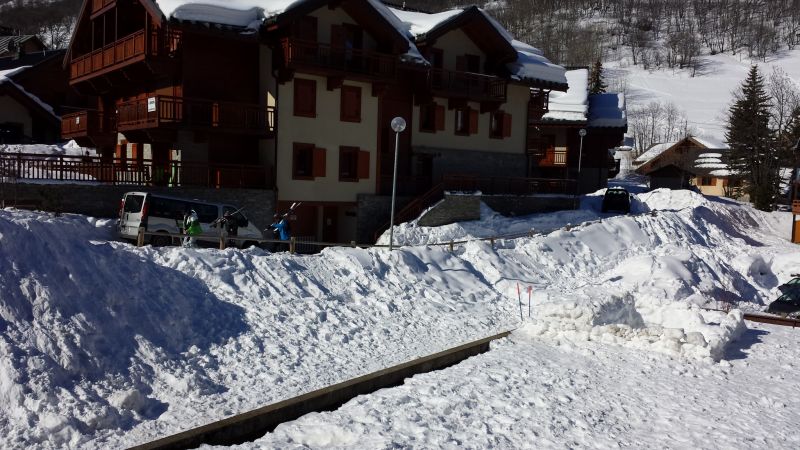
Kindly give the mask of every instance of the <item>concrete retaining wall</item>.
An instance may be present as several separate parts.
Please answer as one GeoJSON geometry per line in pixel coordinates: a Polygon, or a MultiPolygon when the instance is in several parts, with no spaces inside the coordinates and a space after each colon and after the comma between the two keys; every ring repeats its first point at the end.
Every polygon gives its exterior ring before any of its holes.
{"type": "Polygon", "coordinates": [[[6,183],[0,191],[0,195],[7,206],[19,205],[29,208],[57,212],[75,213],[104,218],[113,218],[117,216],[121,198],[125,192],[140,191],[156,193],[190,199],[195,199],[244,207],[243,213],[261,230],[270,224],[275,206],[275,196],[272,190],[243,189],[181,188],[100,185],[96,184],[58,184],[6,183]]]}
{"type": "Polygon", "coordinates": [[[573,209],[575,201],[573,196],[567,195],[514,196],[510,195],[471,195],[463,194],[453,195],[445,193],[445,199],[419,219],[419,226],[439,226],[462,221],[480,220],[480,201],[484,203],[495,211],[505,216],[520,216],[553,211],[573,209]]]}
{"type": "Polygon", "coordinates": [[[481,197],[476,195],[455,195],[445,194],[444,200],[421,217],[418,223],[422,226],[439,226],[461,221],[480,220],[480,205],[481,197]]]}

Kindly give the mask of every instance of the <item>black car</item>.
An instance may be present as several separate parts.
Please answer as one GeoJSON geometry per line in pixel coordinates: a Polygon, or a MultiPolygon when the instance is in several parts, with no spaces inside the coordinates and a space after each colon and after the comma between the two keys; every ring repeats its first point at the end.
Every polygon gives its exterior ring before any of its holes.
{"type": "Polygon", "coordinates": [[[786,294],[790,292],[800,290],[800,276],[797,274],[792,274],[794,278],[787,282],[779,286],[778,288],[782,294],[786,294]]]}
{"type": "Polygon", "coordinates": [[[619,187],[613,187],[606,190],[603,198],[601,210],[603,212],[609,212],[609,211],[625,213],[625,214],[630,213],[631,207],[631,196],[626,189],[619,187]]]}
{"type": "Polygon", "coordinates": [[[783,316],[796,317],[800,316],[800,290],[792,290],[782,295],[768,306],[767,312],[783,316]]]}

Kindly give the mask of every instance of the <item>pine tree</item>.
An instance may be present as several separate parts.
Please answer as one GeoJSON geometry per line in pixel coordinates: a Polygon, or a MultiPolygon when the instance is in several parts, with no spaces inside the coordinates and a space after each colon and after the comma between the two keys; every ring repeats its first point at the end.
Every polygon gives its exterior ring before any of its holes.
{"type": "Polygon", "coordinates": [[[767,211],[772,210],[773,203],[778,193],[778,170],[779,166],[778,153],[773,130],[769,128],[770,118],[770,98],[766,92],[764,80],[758,71],[758,67],[753,65],[729,111],[729,122],[727,126],[726,138],[730,147],[728,158],[728,164],[735,177],[741,179],[743,192],[749,195],[750,200],[756,208],[767,211]]]}
{"type": "Polygon", "coordinates": [[[607,87],[603,80],[603,69],[601,61],[598,59],[594,64],[591,70],[589,82],[589,94],[597,94],[606,92],[607,87]]]}

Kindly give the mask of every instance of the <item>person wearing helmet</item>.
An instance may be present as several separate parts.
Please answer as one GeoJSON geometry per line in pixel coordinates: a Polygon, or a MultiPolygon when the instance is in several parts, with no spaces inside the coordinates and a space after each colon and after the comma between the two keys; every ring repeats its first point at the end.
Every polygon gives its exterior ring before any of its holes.
{"type": "Polygon", "coordinates": [[[186,236],[183,241],[183,247],[192,247],[196,246],[196,236],[202,232],[199,219],[197,213],[193,209],[189,209],[185,212],[184,219],[184,232],[186,236]]]}

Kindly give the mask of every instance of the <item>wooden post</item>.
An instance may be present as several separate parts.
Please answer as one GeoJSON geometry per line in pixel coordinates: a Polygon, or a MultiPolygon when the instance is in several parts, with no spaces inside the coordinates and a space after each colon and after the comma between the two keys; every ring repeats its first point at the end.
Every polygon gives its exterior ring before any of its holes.
{"type": "Polygon", "coordinates": [[[454,250],[454,244],[452,240],[451,240],[449,244],[449,251],[452,253],[454,250]]]}
{"type": "Polygon", "coordinates": [[[356,241],[352,241],[350,242],[351,246],[351,247],[355,248],[356,246],[356,241]]]}
{"type": "Polygon", "coordinates": [[[495,241],[494,237],[490,238],[490,240],[491,248],[494,249],[494,245],[495,241]]]}
{"type": "Polygon", "coordinates": [[[219,250],[225,250],[226,246],[226,239],[222,236],[220,236],[219,239],[219,250]]]}
{"type": "Polygon", "coordinates": [[[141,247],[144,246],[144,230],[145,229],[141,228],[138,230],[137,239],[137,247],[141,247]]]}
{"type": "Polygon", "coordinates": [[[290,239],[290,248],[289,250],[291,254],[294,254],[296,249],[296,241],[294,236],[293,235],[290,239]]]}

